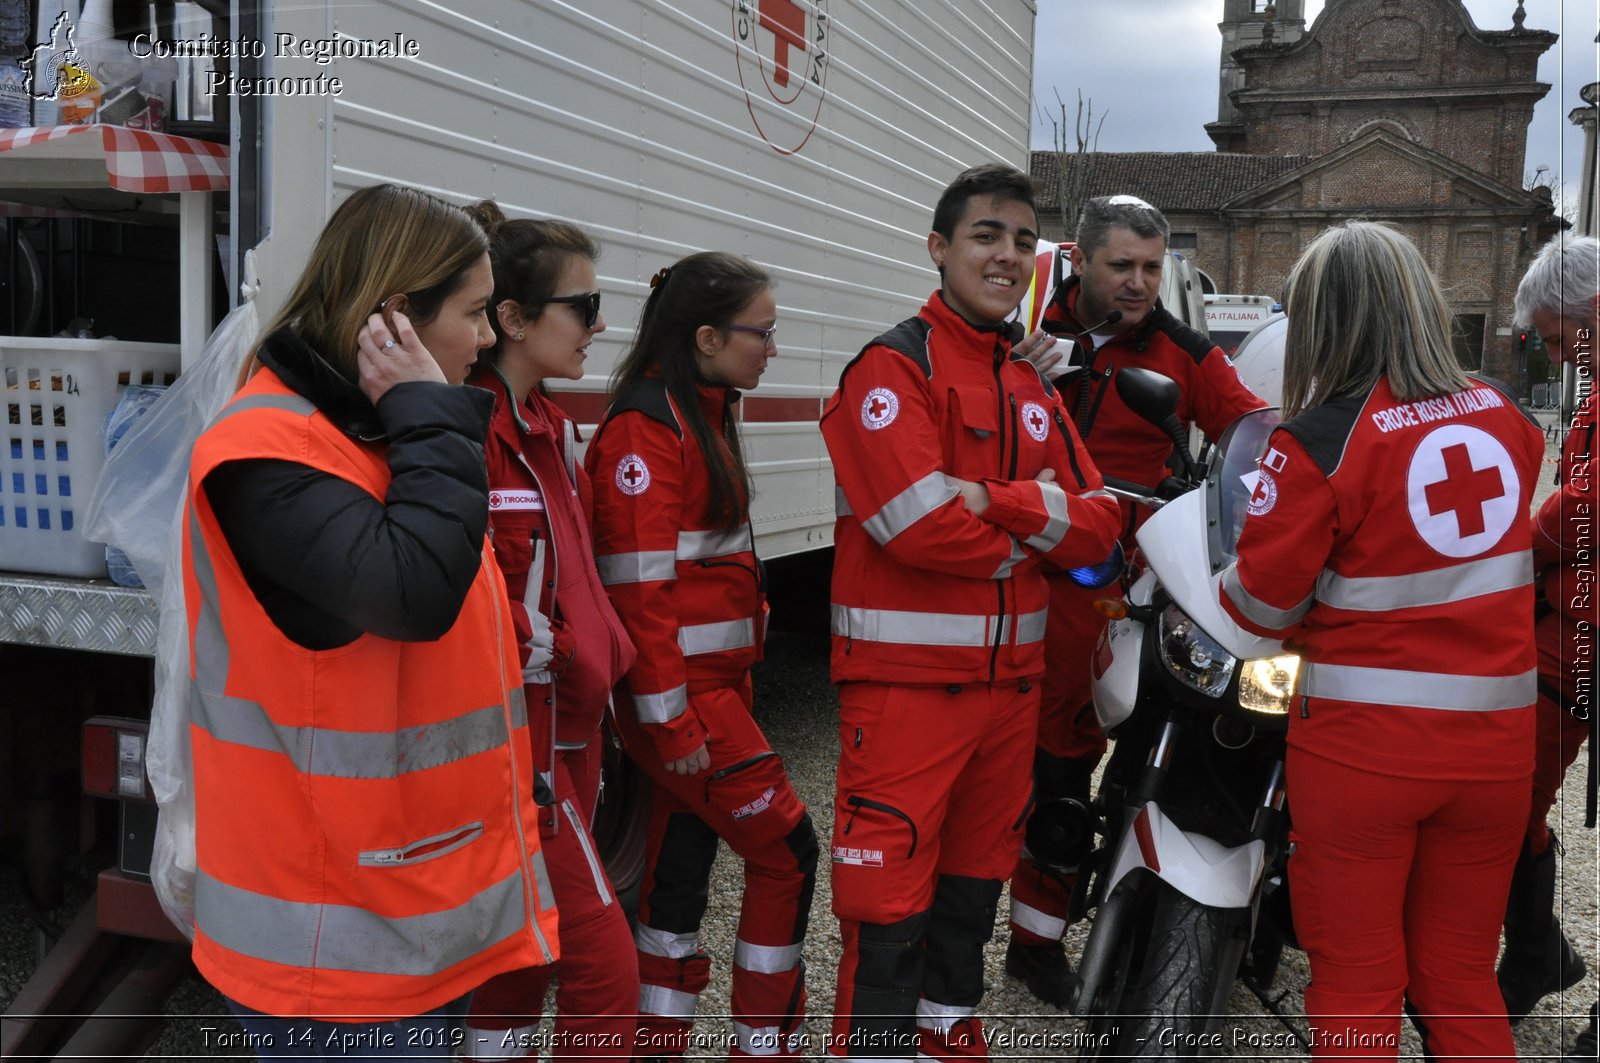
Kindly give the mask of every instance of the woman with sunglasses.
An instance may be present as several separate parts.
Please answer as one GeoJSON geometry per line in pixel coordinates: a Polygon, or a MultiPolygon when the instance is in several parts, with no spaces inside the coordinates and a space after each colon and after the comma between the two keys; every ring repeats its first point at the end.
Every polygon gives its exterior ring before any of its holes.
{"type": "Polygon", "coordinates": [[[806,997],[801,956],[819,853],[812,822],[751,713],[751,666],[761,655],[765,605],[748,515],[750,485],[734,413],[740,389],[753,389],[775,352],[776,306],[770,275],[739,255],[709,252],[691,255],[655,276],[633,345],[613,376],[613,401],[588,450],[585,464],[595,484],[595,535],[601,575],[639,651],[617,713],[627,750],[656,783],[635,939],[641,980],[636,1058],[682,1058],[699,996],[709,981],[710,961],[697,942],[719,837],[745,861],[745,889],[733,959],[731,1011],[735,1020],[732,1055],[796,1056],[806,997]]]}
{"type": "Polygon", "coordinates": [[[598,578],[589,528],[590,484],[577,462],[575,426],[544,392],[548,379],[581,379],[590,343],[605,328],[596,281],[597,245],[578,227],[556,220],[507,220],[493,201],[469,208],[489,237],[494,289],[488,305],[495,343],[482,354],[469,382],[494,394],[494,404],[485,451],[489,475],[489,515],[494,553],[504,576],[520,658],[538,781],[540,836],[561,915],[559,967],[534,967],[497,977],[474,993],[466,1048],[468,1059],[507,1059],[535,1055],[546,1042],[554,1059],[628,1059],[631,1055],[639,980],[627,919],[598,857],[590,828],[600,782],[600,724],[613,687],[633,660],[633,647],[598,578]],[[551,1038],[537,1037],[539,1017],[554,969],[557,1014],[551,1038]]]}

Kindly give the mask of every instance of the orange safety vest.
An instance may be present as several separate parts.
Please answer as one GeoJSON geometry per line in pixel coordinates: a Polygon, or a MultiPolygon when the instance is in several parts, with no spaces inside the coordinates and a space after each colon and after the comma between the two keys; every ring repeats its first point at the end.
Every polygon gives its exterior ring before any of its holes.
{"type": "Polygon", "coordinates": [[[453,627],[435,642],[401,642],[367,634],[336,650],[312,651],[293,643],[276,627],[254,597],[201,489],[208,472],[231,459],[281,459],[323,470],[384,498],[390,478],[384,447],[351,439],[268,369],[261,370],[199,438],[192,457],[184,536],[184,574],[191,654],[190,722],[196,810],[195,964],[217,990],[247,1006],[272,1015],[362,1019],[423,1014],[466,994],[497,973],[551,962],[557,957],[555,904],[539,846],[526,709],[505,589],[486,542],[480,569],[453,627]]]}

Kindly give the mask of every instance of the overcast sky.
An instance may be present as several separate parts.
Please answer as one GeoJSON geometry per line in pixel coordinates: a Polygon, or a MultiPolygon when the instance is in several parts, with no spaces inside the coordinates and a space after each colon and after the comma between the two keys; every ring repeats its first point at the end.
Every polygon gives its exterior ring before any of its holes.
{"type": "MultiPolygon", "coordinates": [[[[1217,118],[1222,0],[1037,0],[1033,88],[1037,103],[1060,116],[1053,89],[1068,103],[1067,122],[1072,123],[1079,89],[1092,102],[1096,123],[1105,114],[1097,146],[1102,151],[1212,151],[1214,145],[1202,127],[1217,118]]],[[[1562,37],[1540,61],[1539,80],[1553,86],[1536,108],[1529,134],[1527,168],[1530,173],[1541,164],[1558,171],[1574,196],[1580,174],[1581,130],[1567,121],[1568,112],[1582,104],[1578,90],[1600,78],[1595,37],[1600,15],[1600,0],[1525,0],[1526,28],[1551,30],[1562,37]]],[[[1479,29],[1509,30],[1516,0],[1465,0],[1466,7],[1479,29]]],[[[1053,146],[1050,126],[1035,110],[1032,147],[1046,150],[1053,146]]],[[[1307,0],[1306,19],[1310,27],[1325,5],[1324,0],[1307,0]]]]}

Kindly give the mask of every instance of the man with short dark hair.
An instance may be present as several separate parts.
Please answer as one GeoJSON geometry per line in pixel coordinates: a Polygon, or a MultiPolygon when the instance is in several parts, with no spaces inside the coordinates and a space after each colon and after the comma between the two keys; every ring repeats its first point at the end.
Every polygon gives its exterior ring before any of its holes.
{"type": "MultiPolygon", "coordinates": [[[[1228,358],[1205,335],[1181,323],[1158,299],[1170,231],[1163,213],[1136,196],[1120,195],[1090,199],[1081,212],[1071,259],[1073,269],[1043,312],[1044,329],[1028,337],[1018,349],[1048,373],[1056,370],[1051,333],[1072,335],[1078,352],[1073,366],[1057,378],[1063,402],[1101,473],[1154,488],[1169,475],[1166,463],[1174,448],[1167,434],[1129,409],[1118,396],[1114,375],[1124,367],[1144,367],[1173,379],[1180,388],[1179,419],[1216,439],[1238,416],[1266,405],[1242,381],[1228,358]]],[[[1038,818],[1052,816],[1068,801],[1088,802],[1091,775],[1107,747],[1092,708],[1089,671],[1092,651],[1104,623],[1091,604],[1107,591],[1086,589],[1066,578],[1052,578],[1038,745],[1034,766],[1038,818]]],[[[1011,879],[1011,934],[1005,967],[1041,1001],[1060,1007],[1067,1005],[1074,979],[1062,942],[1076,869],[1068,860],[1029,850],[1021,858],[1011,879]]],[[[1133,530],[1142,516],[1130,505],[1124,506],[1124,547],[1132,557],[1133,530]]],[[[1029,837],[1050,836],[1049,829],[1030,830],[1029,837]]]]}
{"type": "MultiPolygon", "coordinates": [[[[1566,436],[1558,476],[1559,491],[1547,498],[1534,518],[1534,561],[1541,591],[1535,614],[1538,652],[1538,690],[1534,792],[1527,833],[1513,875],[1505,919],[1505,949],[1496,974],[1512,1023],[1526,1016],[1544,995],[1575,986],[1587,973],[1583,961],[1566,940],[1554,911],[1557,846],[1545,819],[1556,801],[1564,775],[1586,740],[1590,745],[1588,826],[1594,826],[1594,795],[1595,639],[1600,626],[1600,595],[1594,591],[1593,528],[1600,504],[1600,482],[1594,462],[1595,402],[1590,392],[1579,401],[1566,436]]],[[[1600,239],[1562,234],[1541,249],[1519,285],[1514,306],[1516,324],[1538,332],[1553,364],[1573,363],[1581,377],[1592,380],[1595,344],[1600,341],[1600,239]]],[[[1594,1008],[1574,1058],[1596,1058],[1594,1008]]]]}
{"type": "Polygon", "coordinates": [[[1121,516],[1044,379],[1027,361],[1012,356],[1007,320],[1023,297],[1033,268],[1037,223],[1028,176],[993,163],[963,172],[942,194],[927,243],[942,284],[918,313],[874,340],[847,366],[820,422],[838,480],[836,542],[832,587],[832,673],[839,685],[841,754],[837,774],[831,880],[842,941],[831,1055],[873,1059],[986,1057],[978,1009],[983,990],[983,947],[992,935],[1000,891],[1019,851],[1037,714],[1047,592],[1042,569],[1103,561],[1117,537],[1121,516]]]}

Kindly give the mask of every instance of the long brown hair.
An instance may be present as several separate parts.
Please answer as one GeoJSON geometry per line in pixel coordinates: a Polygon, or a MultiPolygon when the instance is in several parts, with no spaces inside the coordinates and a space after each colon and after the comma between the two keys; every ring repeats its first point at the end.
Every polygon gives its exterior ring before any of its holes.
{"type": "Polygon", "coordinates": [[[1471,383],[1454,356],[1451,341],[1454,319],[1436,279],[1413,243],[1398,231],[1379,223],[1352,221],[1328,229],[1311,242],[1293,268],[1288,281],[1283,401],[1285,419],[1341,395],[1365,393],[1384,375],[1398,400],[1407,401],[1465,390],[1471,383]]]}
{"type": "Polygon", "coordinates": [[[490,246],[480,226],[461,208],[419,190],[392,184],[379,184],[354,191],[333,212],[311,252],[308,263],[283,306],[265,328],[263,336],[286,327],[297,334],[352,383],[357,380],[357,336],[382,299],[395,294],[408,295],[413,323],[426,325],[490,246]]]}
{"type": "Polygon", "coordinates": [[[702,252],[690,255],[655,275],[632,345],[615,370],[610,384],[613,396],[622,394],[651,374],[661,378],[706,457],[710,490],[704,520],[728,532],[736,529],[745,518],[752,484],[744,458],[737,424],[731,406],[725,409],[722,428],[724,442],[718,440],[700,405],[697,389],[710,383],[698,369],[696,333],[700,325],[725,326],[761,293],[774,286],[770,273],[744,257],[722,252],[702,252]]]}

